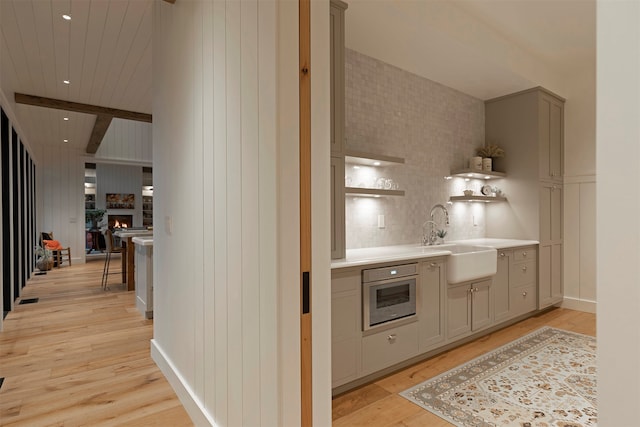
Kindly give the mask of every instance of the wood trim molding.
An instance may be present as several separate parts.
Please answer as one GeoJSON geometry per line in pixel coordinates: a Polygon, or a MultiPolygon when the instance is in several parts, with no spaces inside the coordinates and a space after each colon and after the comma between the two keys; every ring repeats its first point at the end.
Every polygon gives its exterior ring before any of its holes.
{"type": "Polygon", "coordinates": [[[15,101],[16,103],[70,111],[88,114],[105,115],[109,115],[116,118],[152,123],[152,115],[144,113],[136,112],[105,107],[62,100],[31,95],[19,93],[15,93],[15,101]]]}
{"type": "Polygon", "coordinates": [[[312,426],[313,422],[312,389],[312,291],[311,228],[311,82],[310,53],[310,0],[299,0],[299,115],[300,139],[299,143],[300,159],[300,282],[301,288],[300,324],[301,366],[301,426],[305,427],[312,426]]]}

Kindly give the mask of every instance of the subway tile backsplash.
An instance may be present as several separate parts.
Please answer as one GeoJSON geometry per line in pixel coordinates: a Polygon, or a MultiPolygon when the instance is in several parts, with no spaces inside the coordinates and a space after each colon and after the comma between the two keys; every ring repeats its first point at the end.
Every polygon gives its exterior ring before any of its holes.
{"type": "Polygon", "coordinates": [[[351,186],[375,185],[378,177],[392,179],[405,193],[405,197],[390,197],[374,198],[346,196],[346,249],[401,244],[420,243],[422,235],[422,224],[428,220],[431,207],[438,203],[446,205],[451,216],[446,240],[483,237],[485,229],[484,203],[463,203],[447,204],[450,195],[462,195],[462,189],[472,189],[478,194],[483,183],[477,180],[466,182],[462,178],[443,179],[453,170],[467,167],[469,159],[484,142],[484,105],[483,101],[346,48],[345,59],[346,112],[345,117],[346,147],[350,149],[405,158],[405,164],[383,168],[366,168],[354,169],[352,165],[346,164],[346,180],[351,186]],[[384,215],[385,228],[378,228],[378,215],[384,215]]]}

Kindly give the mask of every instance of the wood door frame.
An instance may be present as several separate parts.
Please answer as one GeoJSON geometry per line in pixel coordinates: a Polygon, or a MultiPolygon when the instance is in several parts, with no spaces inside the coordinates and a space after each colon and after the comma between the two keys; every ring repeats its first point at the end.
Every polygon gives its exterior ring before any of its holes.
{"type": "Polygon", "coordinates": [[[312,345],[311,282],[312,264],[311,257],[312,253],[311,240],[311,76],[310,59],[311,55],[310,40],[310,0],[299,0],[299,121],[300,137],[299,142],[300,162],[300,306],[301,410],[301,426],[311,426],[313,417],[312,396],[312,345]]]}

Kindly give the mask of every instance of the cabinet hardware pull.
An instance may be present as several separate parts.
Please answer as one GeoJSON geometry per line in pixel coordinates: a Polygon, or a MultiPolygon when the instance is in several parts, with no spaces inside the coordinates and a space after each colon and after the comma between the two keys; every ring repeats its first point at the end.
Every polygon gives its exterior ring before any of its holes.
{"type": "Polygon", "coordinates": [[[505,257],[505,253],[503,252],[501,252],[500,255],[501,257],[505,257]]]}
{"type": "Polygon", "coordinates": [[[473,293],[474,291],[473,287],[472,289],[471,287],[468,291],[468,293],[473,293]]]}
{"type": "Polygon", "coordinates": [[[521,294],[526,297],[527,296],[527,292],[526,291],[521,294]]]}
{"type": "Polygon", "coordinates": [[[523,268],[522,266],[522,271],[525,272],[527,271],[527,267],[525,265],[523,268]]]}
{"type": "Polygon", "coordinates": [[[477,287],[474,289],[474,292],[478,292],[479,291],[477,287]]]}
{"type": "Polygon", "coordinates": [[[523,252],[522,255],[524,257],[528,256],[527,255],[527,252],[523,252]]]}
{"type": "Polygon", "coordinates": [[[430,265],[430,267],[435,268],[437,265],[437,263],[433,262],[431,262],[430,265]]]}
{"type": "Polygon", "coordinates": [[[390,341],[392,341],[396,339],[396,334],[391,334],[389,335],[388,335],[387,339],[390,341]]]}

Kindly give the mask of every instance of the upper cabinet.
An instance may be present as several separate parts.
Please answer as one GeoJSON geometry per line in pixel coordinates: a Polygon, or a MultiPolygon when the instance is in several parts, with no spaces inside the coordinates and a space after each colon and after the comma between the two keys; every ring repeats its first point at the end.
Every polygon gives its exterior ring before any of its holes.
{"type": "Polygon", "coordinates": [[[540,155],[539,160],[539,176],[541,180],[561,181],[563,174],[563,137],[564,131],[563,127],[564,101],[545,92],[539,92],[539,123],[540,127],[539,142],[540,155]]]}
{"type": "Polygon", "coordinates": [[[494,143],[505,149],[506,154],[504,158],[496,159],[497,169],[504,171],[511,177],[548,181],[561,182],[563,174],[564,118],[564,99],[542,88],[538,87],[532,89],[486,101],[485,106],[485,138],[488,143],[494,143]]]}
{"type": "Polygon", "coordinates": [[[331,141],[331,151],[332,155],[343,154],[344,148],[344,128],[345,124],[344,120],[345,112],[345,61],[344,57],[345,35],[345,24],[344,13],[348,5],[340,0],[331,0],[330,5],[330,88],[331,94],[330,99],[331,141]]]}

